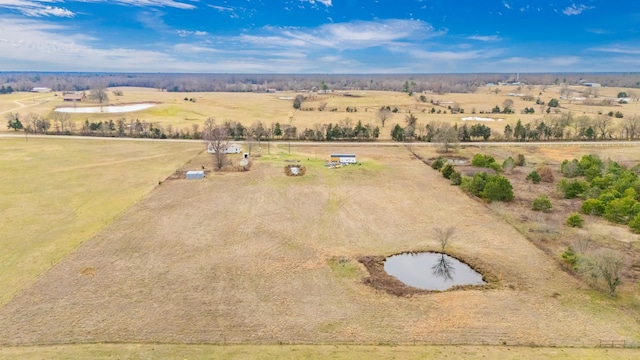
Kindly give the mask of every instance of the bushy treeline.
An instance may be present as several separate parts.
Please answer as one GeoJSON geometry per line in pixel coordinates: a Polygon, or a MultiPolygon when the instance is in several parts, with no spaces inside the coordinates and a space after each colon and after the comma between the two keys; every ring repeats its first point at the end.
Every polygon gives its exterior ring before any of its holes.
{"type": "Polygon", "coordinates": [[[634,115],[614,121],[615,115],[603,114],[593,117],[586,115],[575,116],[570,113],[551,114],[527,123],[518,120],[514,126],[507,124],[501,134],[485,124],[468,124],[448,123],[434,120],[425,125],[419,124],[414,115],[408,114],[405,120],[405,126],[396,123],[391,130],[391,138],[396,141],[413,141],[442,142],[442,133],[447,131],[447,142],[498,141],[562,141],[573,140],[577,141],[624,140],[635,140],[640,138],[640,116],[634,115]]]}
{"type": "Polygon", "coordinates": [[[434,169],[439,170],[445,178],[450,180],[453,185],[458,185],[465,191],[470,194],[481,198],[488,202],[497,201],[512,201],[514,198],[513,187],[507,178],[498,173],[505,168],[514,166],[515,162],[511,157],[504,161],[503,166],[499,165],[492,156],[480,154],[476,154],[473,158],[471,165],[493,169],[496,173],[491,175],[485,171],[476,172],[472,177],[465,176],[455,170],[455,167],[447,162],[444,158],[440,157],[433,161],[431,165],[434,169]]]}
{"type": "MultiPolygon", "coordinates": [[[[29,133],[60,135],[71,135],[171,139],[203,139],[200,124],[180,128],[169,125],[163,126],[137,119],[120,118],[115,120],[101,121],[96,122],[87,119],[81,124],[71,121],[68,113],[51,112],[47,117],[34,113],[30,113],[23,117],[18,113],[10,113],[5,116],[8,129],[23,130],[29,133]]],[[[225,133],[229,140],[298,140],[321,141],[367,141],[377,139],[380,133],[379,127],[368,124],[363,125],[360,120],[354,125],[352,120],[347,118],[337,123],[317,124],[312,128],[307,128],[300,130],[295,126],[277,122],[269,125],[259,121],[248,126],[236,121],[227,121],[222,124],[225,133]]]]}
{"type": "MultiPolygon", "coordinates": [[[[134,86],[155,88],[166,91],[195,92],[213,91],[246,92],[267,91],[267,89],[284,90],[320,89],[327,88],[333,90],[378,90],[410,92],[430,91],[436,93],[469,93],[488,83],[511,82],[516,80],[515,74],[372,74],[353,75],[303,74],[187,74],[147,73],[83,73],[53,72],[2,72],[0,76],[0,84],[8,85],[17,91],[29,91],[35,87],[47,87],[57,91],[79,91],[91,89],[98,84],[102,86],[134,86]]],[[[598,82],[606,86],[629,87],[640,87],[640,83],[637,74],[613,73],[571,73],[565,74],[520,74],[520,81],[530,85],[577,84],[586,79],[591,82],[598,82]]]]}
{"type": "Polygon", "coordinates": [[[584,214],[601,216],[611,222],[628,225],[635,233],[640,233],[640,177],[640,164],[630,168],[626,168],[611,160],[604,161],[595,155],[585,155],[580,159],[565,160],[561,165],[560,170],[564,177],[558,184],[558,190],[567,198],[575,198],[579,197],[583,199],[581,210],[584,214]]]}

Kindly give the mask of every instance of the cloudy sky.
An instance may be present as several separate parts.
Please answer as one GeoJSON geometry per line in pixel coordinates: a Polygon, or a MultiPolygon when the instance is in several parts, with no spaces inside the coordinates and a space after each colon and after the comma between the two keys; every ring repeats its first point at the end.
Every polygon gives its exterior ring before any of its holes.
{"type": "Polygon", "coordinates": [[[417,73],[530,72],[640,72],[640,0],[369,0],[9,0],[0,0],[0,71],[199,72],[220,73],[417,73]]]}

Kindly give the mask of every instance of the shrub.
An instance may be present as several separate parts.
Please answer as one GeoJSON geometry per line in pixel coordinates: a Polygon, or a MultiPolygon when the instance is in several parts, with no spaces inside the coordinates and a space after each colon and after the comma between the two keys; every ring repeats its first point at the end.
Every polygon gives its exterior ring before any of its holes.
{"type": "Polygon", "coordinates": [[[495,175],[489,177],[484,188],[480,193],[481,197],[490,202],[493,201],[511,201],[514,197],[513,188],[509,180],[499,175],[495,175]]]}
{"type": "Polygon", "coordinates": [[[454,171],[449,178],[453,186],[454,185],[461,185],[462,181],[462,175],[458,172],[456,172],[454,171]]]}
{"type": "Polygon", "coordinates": [[[550,168],[546,166],[542,166],[536,170],[539,175],[542,182],[553,183],[554,179],[553,170],[550,168]]]}
{"type": "Polygon", "coordinates": [[[567,199],[575,198],[582,194],[588,188],[588,184],[584,181],[576,180],[570,181],[566,179],[562,179],[558,184],[558,188],[563,195],[567,199]]]}
{"type": "Polygon", "coordinates": [[[537,197],[533,200],[532,206],[532,210],[537,211],[549,212],[551,210],[552,206],[550,199],[545,195],[544,194],[537,197]]]}
{"type": "Polygon", "coordinates": [[[553,98],[548,102],[548,106],[551,107],[558,107],[559,105],[559,100],[554,98],[553,98]]]}
{"type": "Polygon", "coordinates": [[[566,263],[574,270],[578,269],[577,268],[578,263],[579,259],[579,256],[570,245],[564,252],[561,256],[566,263]]]}
{"type": "Polygon", "coordinates": [[[536,170],[534,170],[527,175],[526,180],[531,180],[534,184],[538,184],[541,180],[541,176],[539,174],[536,170]]]}
{"type": "Polygon", "coordinates": [[[488,179],[488,174],[484,172],[479,172],[474,174],[473,178],[464,178],[460,186],[466,191],[476,196],[480,196],[480,194],[484,189],[488,179]]]}
{"type": "Polygon", "coordinates": [[[450,179],[451,176],[455,171],[454,167],[450,164],[446,164],[441,170],[443,177],[447,179],[450,179]]]}
{"type": "Polygon", "coordinates": [[[567,225],[571,226],[572,227],[582,227],[584,221],[580,214],[574,212],[570,214],[566,221],[567,225]]]}
{"type": "Polygon", "coordinates": [[[507,157],[509,158],[505,159],[502,165],[502,167],[503,171],[508,172],[509,172],[516,166],[515,161],[512,157],[507,157]]]}
{"type": "Polygon", "coordinates": [[[501,170],[501,166],[497,163],[493,157],[489,155],[477,154],[472,158],[472,160],[471,164],[474,166],[481,167],[490,168],[496,171],[500,171],[501,170]]]}
{"type": "Polygon", "coordinates": [[[582,203],[581,210],[583,214],[599,216],[603,215],[605,211],[605,205],[600,200],[596,199],[588,199],[582,203]]]}
{"type": "Polygon", "coordinates": [[[631,220],[635,218],[640,211],[640,203],[634,199],[630,197],[626,197],[613,200],[608,204],[605,207],[604,217],[608,220],[615,223],[624,224],[628,224],[631,220]]]}
{"type": "Polygon", "coordinates": [[[526,164],[525,156],[522,154],[518,154],[516,164],[516,166],[525,166],[526,164]]]}
{"type": "Polygon", "coordinates": [[[433,161],[431,165],[432,168],[436,170],[439,170],[444,166],[445,162],[444,158],[440,157],[439,157],[433,161]]]}
{"type": "Polygon", "coordinates": [[[576,177],[580,175],[582,175],[581,169],[579,163],[576,159],[571,160],[573,161],[564,160],[561,165],[560,167],[560,171],[565,177],[570,178],[576,177]]]}
{"type": "Polygon", "coordinates": [[[640,213],[639,213],[630,221],[628,225],[634,233],[640,233],[640,213]]]}

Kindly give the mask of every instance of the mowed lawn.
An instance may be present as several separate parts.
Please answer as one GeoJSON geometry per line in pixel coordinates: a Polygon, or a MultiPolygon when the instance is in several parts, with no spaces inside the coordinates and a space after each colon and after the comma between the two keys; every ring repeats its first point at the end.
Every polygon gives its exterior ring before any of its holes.
{"type": "MultiPolygon", "coordinates": [[[[249,172],[214,174],[200,181],[179,179],[165,182],[39,278],[0,309],[0,340],[4,346],[50,344],[119,342],[209,344],[472,344],[594,347],[603,339],[637,341],[640,326],[622,312],[614,300],[601,296],[561,270],[559,265],[479,202],[469,198],[402,148],[348,147],[322,148],[296,146],[290,156],[283,147],[256,161],[249,172]],[[458,229],[448,249],[451,254],[463,258],[493,280],[491,287],[400,297],[372,289],[362,281],[368,274],[357,258],[368,255],[388,255],[404,251],[437,249],[433,228],[452,225],[458,229]],[[356,152],[363,165],[329,170],[321,165],[331,152],[356,152]],[[285,177],[284,166],[297,159],[308,168],[305,177],[285,177]]],[[[135,166],[112,175],[112,181],[134,178],[142,169],[135,166]]],[[[131,183],[119,187],[124,192],[131,183]]]]}
{"type": "Polygon", "coordinates": [[[203,149],[202,143],[156,143],[145,141],[78,140],[55,138],[31,138],[27,141],[23,138],[4,138],[0,140],[0,305],[7,303],[16,293],[33,283],[38,276],[62,260],[82,243],[93,236],[119,216],[128,208],[158,186],[158,181],[164,179],[203,149]]]}

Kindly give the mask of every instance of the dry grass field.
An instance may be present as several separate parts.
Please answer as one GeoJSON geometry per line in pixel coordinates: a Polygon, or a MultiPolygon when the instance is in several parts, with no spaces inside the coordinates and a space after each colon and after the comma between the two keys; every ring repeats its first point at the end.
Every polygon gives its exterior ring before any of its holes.
{"type": "Polygon", "coordinates": [[[201,144],[168,143],[163,144],[141,141],[72,140],[56,138],[31,138],[26,142],[24,138],[0,139],[0,272],[0,305],[4,304],[22,289],[33,283],[35,278],[63,259],[83,242],[99,232],[129,207],[150,192],[161,181],[203,149],[201,144]]]}
{"type": "Polygon", "coordinates": [[[62,345],[0,348],[0,358],[12,359],[17,358],[25,360],[49,358],[54,359],[66,359],[89,358],[97,360],[106,359],[257,359],[400,359],[425,359],[442,358],[465,359],[552,359],[575,360],[632,359],[637,358],[637,351],[630,349],[543,348],[518,347],[510,346],[406,346],[318,345],[300,345],[296,346],[282,345],[174,345],[152,344],[92,344],[88,345],[62,345]]]}
{"type": "MultiPolygon", "coordinates": [[[[414,94],[410,97],[407,93],[376,91],[364,91],[342,92],[327,94],[287,92],[275,93],[185,93],[163,92],[156,89],[125,87],[110,89],[122,91],[122,97],[109,92],[110,104],[126,104],[146,102],[159,102],[157,106],[146,110],[117,114],[72,114],[71,118],[79,129],[84,121],[97,122],[121,119],[144,121],[158,127],[192,131],[195,124],[201,128],[206,118],[213,117],[220,123],[227,121],[237,121],[247,127],[260,120],[269,128],[276,123],[296,126],[300,132],[306,128],[313,128],[315,124],[339,123],[348,119],[355,125],[358,121],[375,126],[381,125],[375,113],[382,105],[398,109],[381,129],[381,139],[389,139],[391,129],[396,122],[404,126],[407,114],[411,111],[418,119],[418,128],[423,129],[430,121],[443,121],[454,122],[461,126],[463,117],[475,116],[492,118],[496,121],[465,121],[470,125],[481,123],[492,128],[492,139],[500,138],[507,123],[513,128],[519,118],[524,124],[546,116],[546,108],[511,94],[521,94],[539,98],[546,103],[553,98],[559,99],[562,88],[558,86],[538,87],[503,85],[496,87],[481,87],[473,94],[414,94]],[[489,112],[496,105],[502,108],[505,100],[513,100],[515,114],[480,114],[489,112]],[[303,104],[303,108],[316,109],[312,111],[294,110],[291,99],[298,94],[302,94],[308,98],[303,104]],[[456,104],[465,110],[464,114],[452,114],[448,107],[456,104]],[[535,114],[521,113],[526,108],[534,108],[535,114]],[[326,111],[317,111],[321,103],[326,103],[326,111]],[[346,107],[357,108],[357,112],[347,112],[346,107]],[[432,108],[443,113],[430,114],[432,108]],[[421,102],[420,95],[425,96],[426,102],[421,102]],[[441,105],[432,105],[431,100],[441,105]],[[185,102],[185,98],[195,100],[185,102]]],[[[62,102],[62,95],[48,94],[17,93],[0,96],[0,115],[10,111],[17,112],[24,116],[31,112],[47,115],[55,108],[74,104],[62,102]]],[[[601,113],[621,111],[626,118],[640,113],[640,102],[633,100],[628,104],[614,104],[606,106],[584,105],[582,101],[560,100],[560,107],[551,111],[570,112],[575,116],[586,115],[594,117],[601,113]]],[[[620,91],[634,92],[634,89],[604,87],[598,89],[599,97],[594,102],[609,97],[615,98],[620,91]]],[[[582,86],[569,86],[573,96],[579,96],[592,89],[582,86]]],[[[97,104],[90,101],[76,104],[78,106],[93,106],[97,104]]],[[[612,125],[619,126],[625,120],[613,118],[612,125]]],[[[3,122],[0,131],[7,131],[3,122]]]]}
{"type": "MultiPolygon", "coordinates": [[[[557,261],[534,245],[487,205],[468,197],[401,147],[331,147],[296,146],[290,155],[284,147],[256,160],[248,173],[214,173],[202,181],[174,180],[165,182],[23,290],[0,309],[0,340],[4,346],[83,343],[278,344],[435,344],[571,346],[595,347],[602,339],[639,341],[640,327],[617,300],[602,296],[562,270],[557,261]],[[369,255],[388,255],[404,251],[437,249],[433,227],[455,225],[458,231],[448,251],[483,272],[491,287],[399,297],[371,288],[362,281],[368,274],[357,258],[369,255]],[[322,165],[330,152],[356,152],[363,165],[329,170],[322,165]],[[288,161],[299,160],[308,169],[304,177],[286,177],[283,170],[288,161]]],[[[210,162],[204,153],[192,161],[193,165],[210,162]]],[[[434,150],[424,149],[425,156],[436,155],[434,150]]],[[[11,346],[2,352],[16,351],[11,346]]]]}

